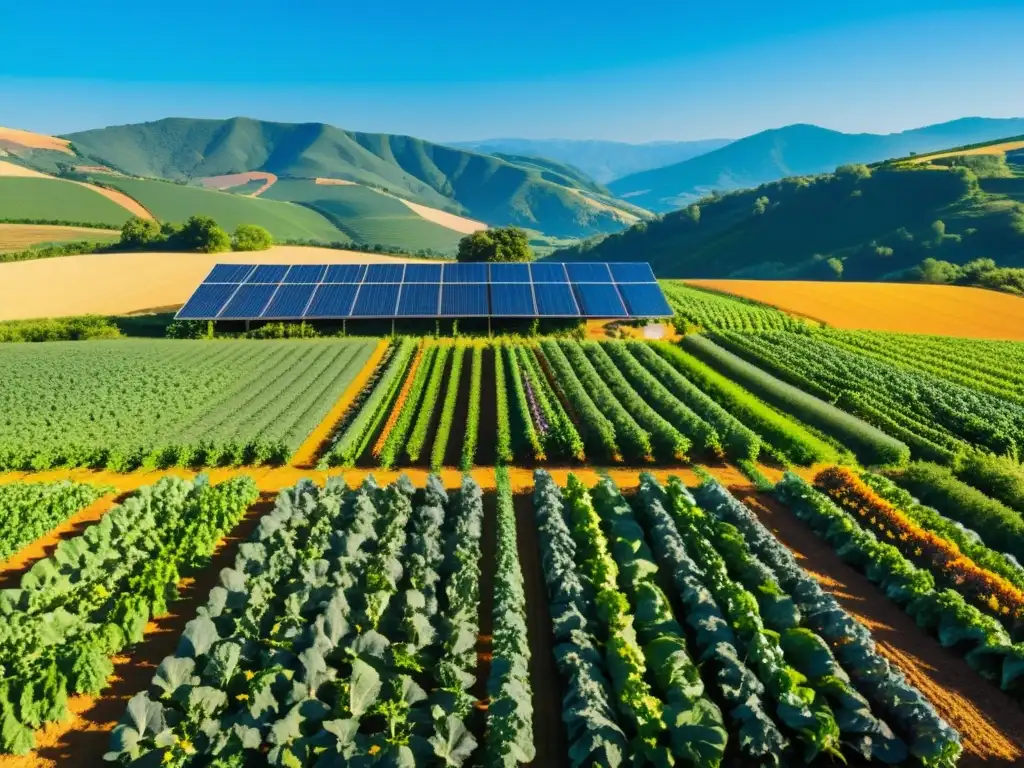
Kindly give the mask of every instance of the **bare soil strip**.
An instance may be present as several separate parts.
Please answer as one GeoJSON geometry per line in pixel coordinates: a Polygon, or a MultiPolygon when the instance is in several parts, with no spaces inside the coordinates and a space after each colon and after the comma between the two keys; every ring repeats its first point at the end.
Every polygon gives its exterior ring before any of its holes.
{"type": "Polygon", "coordinates": [[[264,182],[263,186],[246,196],[258,197],[273,185],[278,179],[277,175],[267,172],[251,171],[240,173],[208,177],[199,180],[202,186],[209,189],[223,190],[242,185],[253,180],[260,180],[264,182]]]}
{"type": "Polygon", "coordinates": [[[6,161],[0,160],[0,177],[38,178],[53,178],[41,172],[6,161]]]}
{"type": "Polygon", "coordinates": [[[18,129],[0,127],[0,147],[6,148],[15,147],[59,151],[73,156],[69,140],[18,129]]]}
{"type": "Polygon", "coordinates": [[[427,220],[461,234],[469,234],[488,229],[488,224],[447,212],[439,209],[409,201],[402,198],[397,198],[412,211],[427,220]]]}
{"type": "Polygon", "coordinates": [[[362,369],[329,412],[301,446],[291,459],[292,466],[303,468],[313,468],[321,454],[329,447],[329,442],[335,427],[348,410],[352,402],[360,393],[376,369],[387,349],[389,343],[387,339],[382,339],[362,369]]]}

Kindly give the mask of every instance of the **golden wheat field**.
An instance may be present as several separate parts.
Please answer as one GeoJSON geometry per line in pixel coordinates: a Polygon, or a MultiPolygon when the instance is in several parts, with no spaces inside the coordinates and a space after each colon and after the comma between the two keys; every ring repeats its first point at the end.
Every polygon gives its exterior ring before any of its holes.
{"type": "Polygon", "coordinates": [[[887,331],[1024,341],[1024,299],[1007,294],[971,287],[936,285],[883,283],[833,283],[800,281],[710,280],[688,280],[687,283],[755,300],[838,328],[887,331]]]}
{"type": "Polygon", "coordinates": [[[115,230],[65,226],[10,224],[0,224],[0,253],[23,250],[39,244],[91,240],[109,241],[118,237],[120,233],[115,230]]]}

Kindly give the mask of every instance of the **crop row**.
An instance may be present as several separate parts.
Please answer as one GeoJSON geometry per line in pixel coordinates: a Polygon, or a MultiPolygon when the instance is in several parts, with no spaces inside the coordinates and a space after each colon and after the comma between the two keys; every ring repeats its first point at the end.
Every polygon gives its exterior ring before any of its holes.
{"type": "Polygon", "coordinates": [[[18,588],[0,592],[0,751],[23,754],[34,746],[34,729],[68,716],[68,697],[75,694],[95,695],[102,691],[113,672],[112,658],[126,647],[141,642],[149,618],[165,615],[182,576],[204,564],[222,537],[234,527],[258,494],[253,479],[241,476],[212,487],[202,478],[192,481],[168,477],[142,490],[75,537],[61,542],[52,555],[35,563],[22,577],[18,588]]]}
{"type": "Polygon", "coordinates": [[[762,540],[768,532],[754,528],[752,516],[735,521],[739,504],[711,482],[700,490],[715,514],[701,510],[688,490],[674,479],[666,491],[649,475],[642,475],[639,494],[631,505],[607,478],[589,492],[572,475],[564,493],[542,470],[535,473],[534,500],[559,669],[567,689],[563,712],[570,736],[570,765],[629,765],[637,762],[714,767],[723,761],[729,740],[734,738],[745,765],[812,762],[819,755],[852,755],[889,764],[901,763],[911,754],[935,766],[954,766],[960,754],[959,737],[877,653],[866,631],[819,589],[812,578],[762,540]],[[691,631],[684,632],[661,585],[672,585],[691,631]]]}
{"type": "Polygon", "coordinates": [[[62,466],[83,466],[125,471],[140,467],[236,465],[285,462],[309,436],[368,360],[374,349],[373,341],[328,340],[217,344],[201,341],[118,340],[75,344],[6,345],[0,351],[0,412],[4,421],[0,443],[0,469],[39,470],[62,466]]]}
{"type": "Polygon", "coordinates": [[[48,483],[13,483],[0,486],[0,565],[27,544],[44,535],[102,496],[111,492],[113,488],[63,481],[48,483]]]}
{"type": "Polygon", "coordinates": [[[700,329],[725,329],[741,331],[770,330],[799,330],[807,327],[804,322],[780,310],[749,300],[688,286],[679,281],[661,281],[662,289],[676,315],[676,324],[684,331],[692,327],[700,329]]]}

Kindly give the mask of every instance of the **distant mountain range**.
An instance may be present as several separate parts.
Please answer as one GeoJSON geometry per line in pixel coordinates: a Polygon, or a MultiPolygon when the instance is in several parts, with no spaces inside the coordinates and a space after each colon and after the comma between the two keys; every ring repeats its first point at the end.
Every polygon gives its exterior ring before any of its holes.
{"type": "Polygon", "coordinates": [[[865,134],[847,134],[811,125],[799,124],[761,132],[684,161],[616,179],[607,185],[615,195],[649,210],[665,212],[679,208],[713,191],[724,192],[753,187],[787,177],[824,173],[848,163],[868,163],[911,154],[930,152],[943,148],[971,144],[1024,133],[1024,118],[997,119],[972,117],[887,135],[865,134]]]}
{"type": "Polygon", "coordinates": [[[548,158],[571,165],[603,184],[628,175],[681,162],[730,144],[731,139],[713,139],[689,141],[667,141],[638,144],[596,140],[499,138],[465,142],[457,142],[451,145],[489,154],[507,154],[548,158]]]}
{"type": "Polygon", "coordinates": [[[618,202],[599,184],[557,161],[495,156],[439,145],[413,137],[355,132],[320,123],[290,124],[239,118],[224,120],[169,118],[154,122],[104,128],[66,135],[82,159],[128,175],[186,182],[211,177],[256,171],[274,174],[282,180],[334,179],[376,188],[409,200],[494,225],[516,225],[557,237],[570,238],[617,231],[649,214],[629,204],[618,202]]]}

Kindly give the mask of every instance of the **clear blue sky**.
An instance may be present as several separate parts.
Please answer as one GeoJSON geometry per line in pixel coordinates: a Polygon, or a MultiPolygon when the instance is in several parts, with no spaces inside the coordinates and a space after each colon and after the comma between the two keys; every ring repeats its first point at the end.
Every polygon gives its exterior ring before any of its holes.
{"type": "Polygon", "coordinates": [[[580,0],[517,0],[513,2],[348,1],[176,0],[166,3],[113,0],[13,2],[3,9],[0,54],[0,124],[53,133],[173,116],[226,117],[241,115],[283,121],[324,121],[352,129],[404,133],[441,141],[502,136],[596,138],[636,141],[740,136],[794,122],[809,122],[844,131],[890,132],[969,115],[1024,116],[1024,2],[1020,0],[785,0],[584,2],[580,0]]]}

